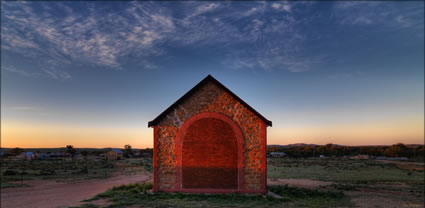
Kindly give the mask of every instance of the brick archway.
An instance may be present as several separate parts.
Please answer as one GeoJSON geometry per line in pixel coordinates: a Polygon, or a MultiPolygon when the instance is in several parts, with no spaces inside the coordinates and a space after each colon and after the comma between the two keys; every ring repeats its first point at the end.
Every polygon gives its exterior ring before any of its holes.
{"type": "Polygon", "coordinates": [[[226,116],[218,113],[209,112],[195,115],[185,122],[179,129],[176,139],[176,190],[188,192],[222,193],[229,192],[239,192],[244,190],[244,174],[243,170],[244,162],[244,141],[242,133],[239,127],[233,120],[226,116]]]}

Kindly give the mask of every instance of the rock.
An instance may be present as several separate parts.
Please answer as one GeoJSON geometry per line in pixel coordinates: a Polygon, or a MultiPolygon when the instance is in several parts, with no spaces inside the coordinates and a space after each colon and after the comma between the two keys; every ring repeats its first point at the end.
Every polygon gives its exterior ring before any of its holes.
{"type": "Polygon", "coordinates": [[[270,191],[268,191],[267,196],[277,199],[283,199],[283,197],[277,194],[270,191]]]}

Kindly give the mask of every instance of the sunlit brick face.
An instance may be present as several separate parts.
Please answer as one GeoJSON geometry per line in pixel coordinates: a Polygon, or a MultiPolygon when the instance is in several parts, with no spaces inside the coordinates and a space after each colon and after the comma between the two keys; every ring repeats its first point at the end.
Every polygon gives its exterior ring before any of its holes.
{"type": "Polygon", "coordinates": [[[192,123],[185,131],[182,143],[182,187],[192,189],[196,188],[201,189],[237,189],[238,175],[238,148],[237,139],[231,126],[224,121],[214,118],[203,118],[192,123]]]}
{"type": "Polygon", "coordinates": [[[154,126],[154,191],[176,191],[191,192],[224,193],[236,192],[241,193],[267,193],[266,168],[267,164],[266,157],[266,122],[256,115],[245,105],[240,102],[232,95],[213,81],[206,81],[187,97],[165,114],[154,126]]]}

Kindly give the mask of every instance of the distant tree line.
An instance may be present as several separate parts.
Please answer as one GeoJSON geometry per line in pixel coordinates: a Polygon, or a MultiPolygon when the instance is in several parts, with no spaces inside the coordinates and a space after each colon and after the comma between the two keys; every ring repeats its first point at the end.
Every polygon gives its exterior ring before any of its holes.
{"type": "MultiPolygon", "coordinates": [[[[100,156],[100,155],[105,153],[111,149],[101,150],[95,150],[91,151],[84,149],[80,149],[76,148],[75,149],[73,145],[66,145],[66,147],[59,151],[65,152],[70,155],[71,155],[72,160],[77,154],[81,154],[81,156],[86,157],[91,155],[92,156],[100,156]]],[[[132,149],[131,145],[127,144],[128,145],[125,145],[123,149],[121,149],[123,152],[125,157],[132,157],[137,155],[141,156],[145,153],[152,156],[153,154],[153,149],[149,148],[137,150],[132,149]]],[[[5,151],[3,156],[7,157],[10,156],[14,157],[21,154],[22,153],[26,151],[22,148],[17,147],[11,149],[6,152],[5,151]]],[[[40,151],[36,151],[36,153],[40,153],[40,151]]],[[[52,152],[46,152],[49,154],[52,152]]]]}
{"type": "Polygon", "coordinates": [[[330,156],[342,156],[365,155],[377,156],[398,157],[405,157],[409,158],[414,157],[425,157],[424,153],[425,149],[424,145],[409,147],[402,143],[398,143],[391,146],[344,146],[331,144],[321,145],[320,146],[314,145],[310,145],[291,147],[285,147],[271,146],[267,148],[267,152],[282,152],[286,153],[289,157],[318,157],[319,155],[330,156]]]}

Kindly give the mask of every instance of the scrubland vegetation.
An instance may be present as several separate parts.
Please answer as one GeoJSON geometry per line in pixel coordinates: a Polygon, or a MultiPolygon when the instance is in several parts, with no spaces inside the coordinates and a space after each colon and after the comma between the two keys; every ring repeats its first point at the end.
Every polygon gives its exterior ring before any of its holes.
{"type": "Polygon", "coordinates": [[[152,172],[152,162],[151,158],[135,158],[117,161],[109,161],[96,157],[88,157],[86,158],[71,159],[49,160],[29,160],[7,159],[2,160],[1,167],[1,188],[20,187],[26,186],[24,181],[31,180],[55,180],[61,182],[97,179],[102,179],[111,177],[113,173],[117,171],[121,174],[134,174],[141,171],[152,172]]]}
{"type": "MultiPolygon", "coordinates": [[[[228,207],[422,207],[424,203],[424,164],[423,159],[416,159],[421,156],[421,147],[416,147],[415,153],[398,145],[382,148],[380,152],[399,152],[400,156],[410,156],[408,161],[382,161],[371,159],[352,159],[343,156],[366,152],[375,152],[371,149],[357,149],[351,154],[339,153],[343,147],[326,145],[321,150],[317,149],[312,151],[311,147],[294,147],[286,148],[285,152],[290,157],[278,158],[268,158],[268,175],[269,183],[268,190],[280,197],[252,195],[226,194],[195,194],[173,193],[151,193],[152,183],[146,182],[115,187],[95,196],[87,196],[87,200],[83,201],[81,207],[228,207]],[[323,158],[317,157],[319,153],[324,154],[323,158]],[[311,157],[309,153],[314,153],[315,157],[311,157]]],[[[123,160],[108,161],[103,158],[100,151],[78,151],[79,156],[59,159],[37,160],[25,160],[3,157],[1,165],[1,188],[26,187],[25,180],[53,180],[63,182],[96,179],[106,179],[113,176],[132,175],[143,173],[152,176],[152,157],[135,156],[129,147],[123,149],[126,156],[123,160]]]]}
{"type": "Polygon", "coordinates": [[[293,158],[319,157],[321,155],[331,157],[338,157],[360,155],[378,156],[395,157],[405,157],[411,160],[424,161],[425,151],[425,145],[406,145],[402,143],[398,143],[390,146],[347,146],[331,144],[322,145],[306,144],[298,144],[286,146],[275,145],[271,145],[267,147],[267,152],[285,152],[289,156],[293,158]]]}
{"type": "Polygon", "coordinates": [[[340,191],[327,191],[313,190],[302,188],[297,188],[285,186],[270,186],[269,189],[283,198],[280,199],[266,196],[252,195],[224,194],[195,194],[173,193],[150,193],[149,190],[153,186],[149,183],[143,184],[137,184],[115,187],[88,200],[80,207],[99,207],[95,204],[91,203],[97,200],[104,199],[109,200],[108,207],[129,207],[133,206],[154,207],[268,207],[272,206],[283,207],[297,207],[301,206],[308,207],[329,207],[349,205],[350,203],[347,197],[340,191]]]}
{"type": "Polygon", "coordinates": [[[296,158],[268,158],[268,177],[271,182],[283,179],[292,179],[299,180],[312,179],[316,181],[327,181],[328,185],[313,186],[309,188],[289,184],[269,185],[269,190],[282,198],[276,198],[268,196],[229,194],[231,195],[212,194],[154,193],[150,192],[152,185],[148,183],[138,184],[116,187],[85,201],[82,207],[127,207],[131,206],[154,207],[360,207],[364,206],[379,207],[384,207],[389,204],[393,207],[403,206],[420,207],[424,204],[424,168],[423,163],[402,162],[387,163],[373,160],[357,160],[337,158],[308,158],[304,159],[296,158]],[[107,204],[99,205],[95,204],[99,200],[104,200],[107,204]]]}

